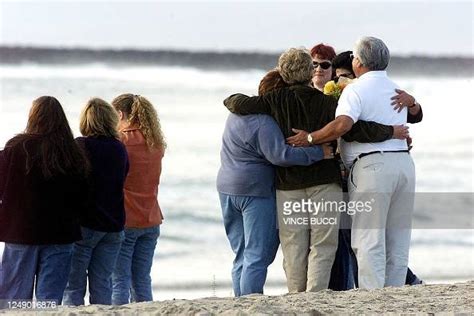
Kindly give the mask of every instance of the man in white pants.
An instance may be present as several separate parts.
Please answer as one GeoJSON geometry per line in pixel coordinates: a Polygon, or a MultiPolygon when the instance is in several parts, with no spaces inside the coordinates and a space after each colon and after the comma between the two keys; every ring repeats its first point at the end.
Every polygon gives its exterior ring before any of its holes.
{"type": "MultiPolygon", "coordinates": [[[[381,288],[385,286],[404,286],[406,277],[411,233],[411,220],[414,206],[415,172],[414,164],[408,152],[406,140],[391,139],[377,143],[340,142],[341,155],[346,166],[351,169],[349,180],[349,192],[350,200],[368,202],[371,207],[353,215],[351,242],[358,261],[359,287],[367,289],[381,288]]],[[[414,116],[422,110],[416,100],[412,104],[396,105],[402,111],[397,111],[391,106],[393,91],[399,87],[388,78],[385,70],[389,64],[390,52],[382,40],[371,37],[363,37],[356,43],[352,65],[358,80],[345,88],[340,98],[336,113],[336,119],[323,128],[308,135],[314,143],[324,143],[345,134],[357,120],[373,121],[388,125],[405,125],[407,121],[407,110],[414,116]]]]}

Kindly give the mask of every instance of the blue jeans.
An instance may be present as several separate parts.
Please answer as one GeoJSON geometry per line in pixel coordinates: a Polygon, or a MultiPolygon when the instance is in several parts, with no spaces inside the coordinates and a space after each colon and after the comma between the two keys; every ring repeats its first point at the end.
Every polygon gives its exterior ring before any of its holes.
{"type": "Polygon", "coordinates": [[[83,239],[74,244],[71,267],[68,282],[64,294],[63,301],[64,305],[84,305],[84,298],[86,290],[87,278],[89,282],[89,303],[96,304],[110,305],[112,294],[111,278],[124,236],[124,232],[106,232],[96,231],[82,226],[81,229],[83,239]]]}
{"type": "Polygon", "coordinates": [[[127,304],[131,302],[153,301],[151,281],[152,282],[150,274],[157,240],[160,234],[160,226],[146,228],[125,228],[125,240],[123,241],[112,278],[113,289],[112,300],[112,304],[117,305],[127,304]]]}
{"type": "Polygon", "coordinates": [[[36,299],[45,300],[54,300],[60,305],[63,295],[70,269],[73,244],[41,245],[31,245],[6,243],[0,265],[0,300],[6,300],[21,299],[28,300],[33,299],[33,290],[36,277],[35,295],[36,299]]]}
{"type": "Polygon", "coordinates": [[[227,195],[228,194],[219,193],[220,200],[226,233],[232,249],[235,254],[235,258],[233,264],[232,274],[233,288],[235,296],[239,296],[254,293],[263,293],[263,289],[266,279],[268,266],[272,263],[275,257],[279,244],[277,225],[276,203],[275,196],[267,198],[227,195]]]}
{"type": "Polygon", "coordinates": [[[328,288],[337,291],[349,290],[356,287],[357,269],[357,260],[351,246],[351,229],[339,229],[339,241],[335,259],[332,267],[330,280],[328,288]]]}

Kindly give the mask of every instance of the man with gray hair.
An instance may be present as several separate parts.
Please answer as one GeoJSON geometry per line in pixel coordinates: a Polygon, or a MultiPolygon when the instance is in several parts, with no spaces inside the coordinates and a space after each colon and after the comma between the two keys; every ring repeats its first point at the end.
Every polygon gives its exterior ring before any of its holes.
{"type": "MultiPolygon", "coordinates": [[[[346,166],[351,169],[349,180],[349,193],[351,202],[369,202],[370,208],[353,216],[351,243],[358,262],[358,280],[360,288],[370,289],[388,286],[404,286],[407,272],[408,257],[411,234],[411,220],[414,206],[415,168],[405,140],[391,139],[376,143],[345,142],[343,138],[340,143],[341,155],[346,166]]],[[[390,52],[382,40],[372,37],[364,37],[356,42],[352,64],[354,72],[358,78],[356,82],[347,86],[341,95],[336,113],[336,119],[320,130],[309,134],[316,144],[336,139],[351,129],[354,123],[364,120],[390,125],[405,125],[407,121],[407,111],[412,115],[418,115],[422,109],[416,101],[399,111],[394,111],[391,105],[393,90],[399,88],[387,75],[385,70],[389,64],[390,52]]]]}
{"type": "MultiPolygon", "coordinates": [[[[329,201],[337,203],[342,200],[341,177],[338,162],[334,159],[325,159],[308,166],[277,167],[276,189],[280,239],[284,258],[284,265],[289,292],[317,291],[327,289],[338,242],[338,212],[314,212],[310,214],[308,209],[304,210],[301,206],[307,201],[329,201]],[[299,219],[330,224],[307,225],[287,224],[285,217],[292,210],[300,215],[299,219]]],[[[238,114],[269,114],[275,119],[286,137],[293,135],[293,128],[308,130],[321,129],[334,118],[337,102],[335,98],[326,95],[310,86],[313,73],[312,58],[305,49],[291,48],[279,57],[279,71],[284,81],[291,86],[273,91],[262,96],[250,97],[240,94],[232,95],[223,102],[231,112],[238,114]]],[[[393,127],[370,122],[358,121],[346,136],[361,142],[380,142],[391,138],[393,134],[393,127]]]]}

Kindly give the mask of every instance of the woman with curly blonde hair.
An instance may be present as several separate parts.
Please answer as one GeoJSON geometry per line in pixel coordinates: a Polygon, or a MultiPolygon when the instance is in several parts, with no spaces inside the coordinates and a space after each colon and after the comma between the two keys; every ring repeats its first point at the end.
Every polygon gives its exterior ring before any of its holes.
{"type": "Polygon", "coordinates": [[[153,300],[150,275],[154,253],[163,217],[157,198],[163,158],[166,146],[157,113],[150,101],[142,96],[130,94],[123,94],[112,100],[112,106],[118,111],[120,119],[119,125],[120,137],[128,152],[130,167],[124,188],[126,220],[125,225],[125,239],[122,245],[113,276],[113,288],[112,303],[116,305],[153,300]]]}

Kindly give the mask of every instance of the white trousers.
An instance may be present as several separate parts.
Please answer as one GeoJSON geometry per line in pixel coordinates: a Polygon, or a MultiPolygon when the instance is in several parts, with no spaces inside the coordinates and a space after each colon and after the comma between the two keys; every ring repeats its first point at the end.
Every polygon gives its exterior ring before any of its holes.
{"type": "Polygon", "coordinates": [[[411,156],[407,153],[385,153],[369,155],[361,158],[353,165],[349,178],[349,196],[351,201],[361,201],[369,206],[370,211],[358,212],[353,216],[351,243],[357,258],[359,287],[365,289],[372,289],[390,286],[404,286],[406,277],[411,233],[411,223],[414,205],[415,177],[415,167],[411,156]]]}

